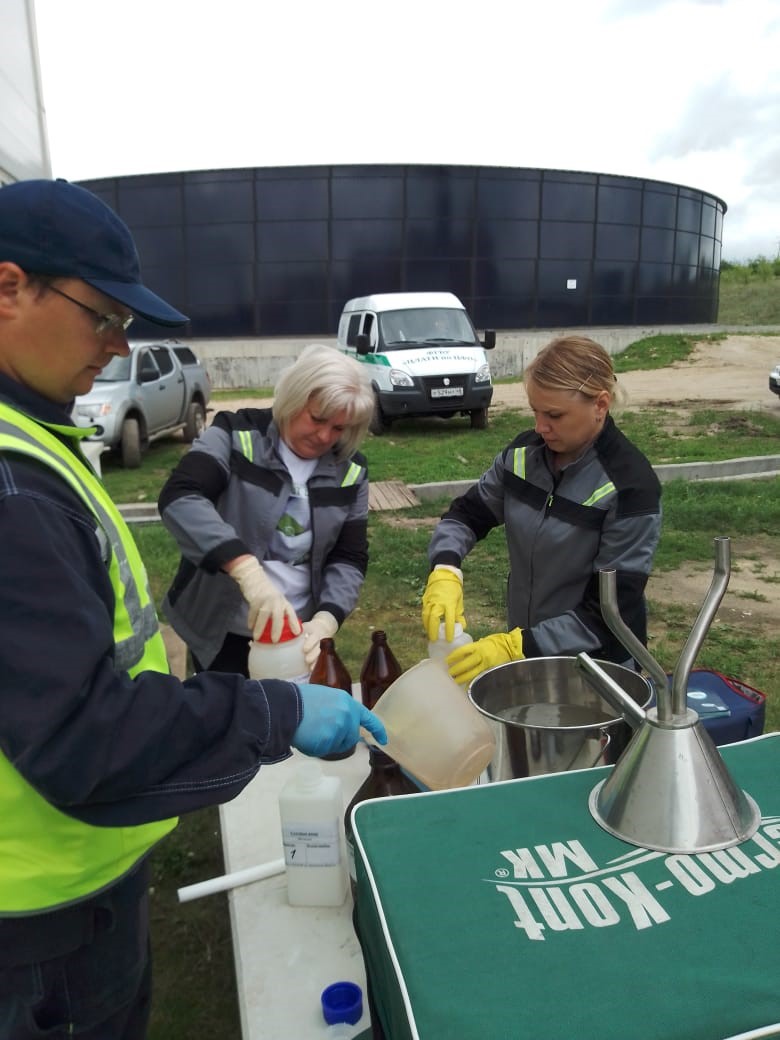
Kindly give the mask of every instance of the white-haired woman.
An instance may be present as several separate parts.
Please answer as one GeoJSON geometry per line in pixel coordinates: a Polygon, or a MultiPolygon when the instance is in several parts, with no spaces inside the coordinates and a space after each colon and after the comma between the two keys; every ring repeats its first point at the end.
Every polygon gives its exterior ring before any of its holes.
{"type": "Polygon", "coordinates": [[[299,618],[306,634],[304,651],[309,668],[315,663],[321,638],[333,636],[356,604],[368,562],[367,524],[368,484],[366,461],[357,449],[366,433],[375,402],[365,367],[333,348],[313,344],[281,375],[275,388],[273,408],[221,411],[175,468],[159,494],[161,519],[180,547],[183,559],[162,607],[167,618],[189,648],[196,668],[247,673],[248,637],[260,635],[270,618],[272,640],[279,640],[286,617],[293,631],[299,633],[299,618]]]}

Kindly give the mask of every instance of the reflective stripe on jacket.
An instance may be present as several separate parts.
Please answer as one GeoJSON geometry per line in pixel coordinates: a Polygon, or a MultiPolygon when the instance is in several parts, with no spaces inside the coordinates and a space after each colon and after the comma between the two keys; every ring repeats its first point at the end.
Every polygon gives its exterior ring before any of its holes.
{"type": "MultiPolygon", "coordinates": [[[[0,915],[29,914],[75,902],[105,888],[128,872],[177,822],[175,818],[131,827],[96,827],[81,822],[61,812],[42,797],[0,751],[0,915]]],[[[143,562],[127,526],[96,475],[52,431],[77,441],[89,432],[71,427],[42,424],[6,405],[0,403],[0,452],[22,454],[48,466],[73,490],[93,516],[114,594],[114,628],[116,668],[132,676],[146,669],[167,673],[168,665],[143,562]]],[[[24,697],[25,690],[3,687],[2,696],[7,710],[12,711],[14,697],[24,697]]],[[[122,739],[113,734],[106,734],[106,740],[122,739]]]]}

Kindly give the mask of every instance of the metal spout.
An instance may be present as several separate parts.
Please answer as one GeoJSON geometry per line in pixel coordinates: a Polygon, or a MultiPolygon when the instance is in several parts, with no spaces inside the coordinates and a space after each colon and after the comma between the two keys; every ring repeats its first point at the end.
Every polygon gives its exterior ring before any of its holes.
{"type": "Polygon", "coordinates": [[[619,684],[612,678],[586,653],[582,652],[575,657],[576,666],[584,673],[586,679],[603,698],[616,710],[633,729],[637,729],[646,718],[646,714],[642,707],[629,697],[619,684]]]}
{"type": "Polygon", "coordinates": [[[600,570],[599,575],[599,586],[602,616],[610,630],[628,652],[645,670],[650,676],[655,686],[656,694],[657,717],[660,723],[669,722],[673,716],[666,672],[655,660],[641,641],[625,623],[619,613],[617,602],[616,572],[612,570],[600,570]]]}
{"type": "Polygon", "coordinates": [[[577,657],[577,664],[592,684],[635,728],[634,735],[609,776],[592,791],[588,807],[599,826],[625,841],[648,849],[689,854],[720,850],[749,839],[760,823],[760,810],[750,796],[736,787],[712,740],[695,711],[687,709],[687,686],[691,667],[726,590],[730,571],[729,538],[715,539],[716,563],[711,586],[673,672],[671,694],[665,673],[618,615],[615,571],[600,571],[601,610],[606,623],[618,640],[648,672],[656,683],[657,708],[644,712],[627,704],[625,695],[584,652],[577,657]]]}
{"type": "Polygon", "coordinates": [[[672,713],[675,718],[684,716],[687,710],[687,688],[691,669],[727,588],[730,576],[730,539],[726,537],[718,537],[714,539],[715,549],[715,567],[711,584],[700,611],[680,655],[674,670],[672,680],[672,713]]]}

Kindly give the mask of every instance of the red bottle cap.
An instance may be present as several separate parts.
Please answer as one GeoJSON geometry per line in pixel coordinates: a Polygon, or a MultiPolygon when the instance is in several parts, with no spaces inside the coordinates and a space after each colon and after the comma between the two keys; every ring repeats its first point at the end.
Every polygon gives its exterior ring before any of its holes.
{"type": "MultiPolygon", "coordinates": [[[[296,633],[292,631],[288,617],[285,615],[283,619],[282,631],[278,642],[283,643],[297,638],[300,632],[296,633]]],[[[272,624],[272,620],[270,617],[257,641],[266,644],[272,644],[271,636],[272,624]]]]}

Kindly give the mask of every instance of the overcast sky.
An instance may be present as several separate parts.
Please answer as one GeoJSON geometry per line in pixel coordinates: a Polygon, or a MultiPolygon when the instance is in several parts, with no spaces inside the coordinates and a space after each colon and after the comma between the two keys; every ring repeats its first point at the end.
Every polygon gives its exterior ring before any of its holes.
{"type": "Polygon", "coordinates": [[[45,104],[54,175],[74,180],[128,174],[267,165],[349,163],[449,163],[558,168],[653,178],[691,186],[721,197],[728,205],[723,238],[723,258],[737,260],[780,252],[780,0],[475,0],[469,4],[442,0],[295,0],[35,0],[45,104]]]}

